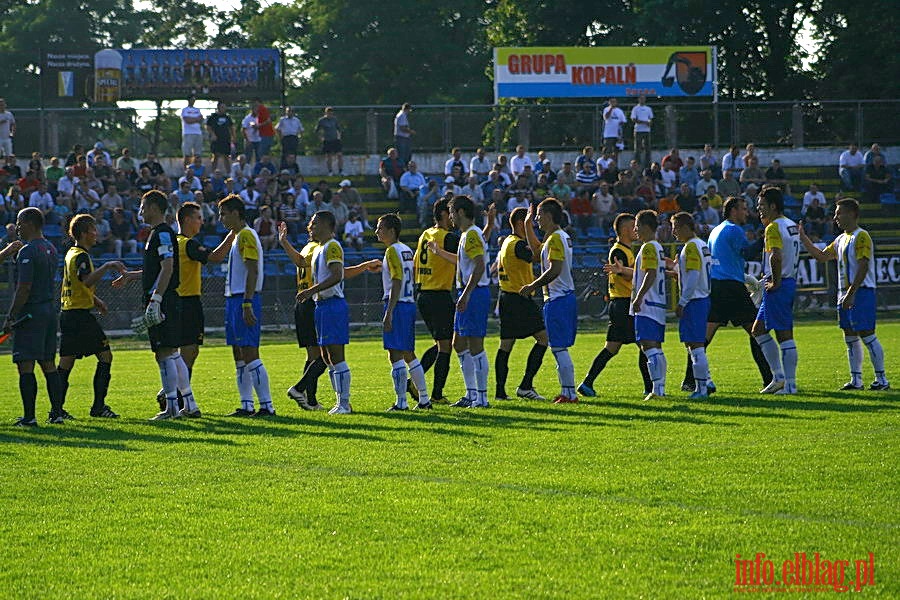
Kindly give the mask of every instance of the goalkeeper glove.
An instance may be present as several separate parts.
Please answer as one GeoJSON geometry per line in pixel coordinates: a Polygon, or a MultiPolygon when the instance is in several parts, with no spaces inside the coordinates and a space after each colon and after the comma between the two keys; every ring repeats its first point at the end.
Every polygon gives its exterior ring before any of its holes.
{"type": "Polygon", "coordinates": [[[162,312],[161,307],[162,296],[157,293],[154,293],[145,311],[145,322],[148,327],[152,327],[160,324],[165,320],[165,316],[162,312]]]}
{"type": "Polygon", "coordinates": [[[146,316],[143,314],[131,320],[131,326],[134,333],[139,335],[147,332],[148,328],[146,321],[146,316]]]}

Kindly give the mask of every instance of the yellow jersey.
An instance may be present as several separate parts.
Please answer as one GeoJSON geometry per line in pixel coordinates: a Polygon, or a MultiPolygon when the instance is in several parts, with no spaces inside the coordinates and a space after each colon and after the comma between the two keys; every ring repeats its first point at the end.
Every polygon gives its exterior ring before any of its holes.
{"type": "Polygon", "coordinates": [[[505,239],[501,247],[498,258],[498,269],[499,283],[501,291],[516,293],[524,286],[532,283],[535,279],[533,268],[533,252],[527,242],[514,234],[510,234],[505,239]]]}
{"type": "Polygon", "coordinates": [[[196,239],[185,236],[179,233],[176,237],[178,246],[180,281],[177,292],[180,297],[187,297],[200,296],[202,292],[201,287],[201,275],[202,265],[207,264],[210,250],[200,244],[196,239]]]}
{"type": "Polygon", "coordinates": [[[313,285],[313,257],[316,250],[319,246],[317,242],[310,240],[299,252],[305,263],[306,267],[297,267],[297,284],[298,292],[307,289],[313,285]]]}
{"type": "Polygon", "coordinates": [[[61,288],[61,307],[63,311],[84,309],[89,310],[94,307],[94,288],[86,286],[83,282],[83,278],[90,274],[94,269],[89,253],[83,248],[76,245],[70,248],[65,256],[62,287],[61,288]]]}
{"type": "MultiPolygon", "coordinates": [[[[633,284],[632,280],[622,275],[613,273],[608,273],[608,293],[610,298],[631,298],[633,288],[633,284]]],[[[635,259],[633,250],[617,240],[610,249],[608,257],[609,264],[615,264],[616,258],[625,267],[634,268],[635,259]]]]}
{"type": "Polygon", "coordinates": [[[426,245],[432,240],[445,250],[454,254],[456,253],[459,241],[458,235],[440,227],[434,226],[421,233],[414,255],[415,275],[415,283],[422,290],[439,290],[448,291],[452,290],[456,268],[454,264],[429,252],[426,245]]]}

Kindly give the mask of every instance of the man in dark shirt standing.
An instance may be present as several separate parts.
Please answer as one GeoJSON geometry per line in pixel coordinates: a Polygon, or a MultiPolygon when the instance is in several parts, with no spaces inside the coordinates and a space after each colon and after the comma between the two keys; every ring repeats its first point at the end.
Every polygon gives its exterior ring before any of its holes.
{"type": "Polygon", "coordinates": [[[9,331],[15,321],[27,315],[32,317],[14,330],[12,352],[13,362],[17,365],[24,415],[15,423],[22,427],[37,427],[35,413],[37,390],[37,381],[34,372],[35,361],[39,364],[44,374],[51,406],[48,422],[55,424],[63,423],[65,416],[62,409],[62,387],[55,361],[57,335],[58,315],[55,303],[54,274],[58,264],[58,255],[54,246],[43,237],[42,229],[44,221],[41,211],[34,207],[27,207],[18,213],[16,224],[17,234],[24,244],[16,256],[16,288],[12,305],[3,325],[3,331],[9,331]]]}
{"type": "Polygon", "coordinates": [[[219,157],[221,157],[224,165],[224,172],[228,173],[231,169],[231,156],[234,148],[235,128],[233,121],[227,113],[227,105],[220,101],[217,105],[217,110],[207,118],[206,125],[210,138],[210,149],[213,156],[210,172],[212,172],[217,168],[219,157]]]}

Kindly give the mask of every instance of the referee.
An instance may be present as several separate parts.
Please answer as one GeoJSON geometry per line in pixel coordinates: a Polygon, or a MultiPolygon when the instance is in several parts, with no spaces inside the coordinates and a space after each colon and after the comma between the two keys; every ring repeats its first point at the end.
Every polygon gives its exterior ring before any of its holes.
{"type": "MultiPolygon", "coordinates": [[[[749,243],[743,229],[748,217],[748,210],[745,200],[739,197],[728,197],[723,206],[724,221],[711,231],[708,242],[712,257],[711,280],[711,303],[706,332],[706,346],[710,344],[718,328],[729,323],[743,328],[748,334],[751,352],[766,387],[772,379],[772,373],[758,344],[750,332],[758,312],[745,285],[745,261],[760,252],[762,239],[753,244],[749,243]]],[[[696,387],[689,353],[682,390],[693,391],[696,387]]],[[[710,385],[708,391],[713,394],[715,387],[710,385]]]]}
{"type": "MultiPolygon", "coordinates": [[[[608,274],[609,314],[609,323],[605,347],[595,358],[587,375],[578,388],[579,393],[587,397],[597,396],[593,386],[596,379],[608,363],[619,351],[624,344],[636,344],[634,318],[629,311],[633,287],[633,273],[635,258],[631,247],[637,238],[634,214],[622,213],[615,218],[613,225],[617,238],[609,252],[608,263],[603,269],[608,274]]],[[[638,362],[644,385],[644,394],[652,393],[652,383],[645,353],[638,351],[638,362]]]]}
{"type": "Polygon", "coordinates": [[[27,207],[18,212],[15,231],[24,244],[16,255],[16,284],[12,305],[3,325],[3,331],[9,331],[13,322],[27,315],[32,317],[13,331],[12,358],[17,367],[19,376],[19,388],[23,404],[23,415],[15,424],[21,427],[37,427],[36,414],[37,381],[34,373],[35,361],[39,364],[44,374],[51,406],[48,422],[55,424],[63,423],[62,406],[62,385],[55,363],[58,315],[54,301],[54,277],[58,264],[58,255],[55,247],[43,237],[42,229],[44,222],[43,214],[37,207],[27,207]]]}

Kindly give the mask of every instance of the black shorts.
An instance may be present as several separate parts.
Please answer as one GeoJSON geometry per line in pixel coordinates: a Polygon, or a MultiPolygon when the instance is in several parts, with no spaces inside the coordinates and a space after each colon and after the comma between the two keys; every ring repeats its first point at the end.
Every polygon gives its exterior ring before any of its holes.
{"type": "Polygon", "coordinates": [[[326,154],[333,154],[342,152],[342,141],[339,139],[335,140],[327,140],[323,141],[322,146],[322,152],[326,154]]]}
{"type": "Polygon", "coordinates": [[[282,151],[282,155],[296,155],[299,143],[298,136],[294,135],[287,135],[282,137],[281,141],[282,151]]]}
{"type": "Polygon", "coordinates": [[[27,305],[15,316],[18,318],[26,314],[31,314],[32,318],[13,331],[12,340],[12,357],[14,363],[33,361],[50,361],[55,359],[57,343],[58,314],[56,306],[52,301],[38,304],[27,305]]]}
{"type": "Polygon", "coordinates": [[[521,339],[530,337],[545,329],[542,313],[535,301],[530,298],[525,298],[517,293],[500,290],[499,297],[500,339],[521,339]]]}
{"type": "Polygon", "coordinates": [[[740,326],[751,324],[755,321],[758,310],[752,301],[744,283],[733,280],[723,280],[711,279],[711,305],[707,321],[713,323],[726,324],[730,321],[733,325],[740,326]]]}
{"type": "Polygon", "coordinates": [[[162,312],[165,316],[165,320],[160,324],[149,329],[148,334],[152,351],[156,352],[162,348],[178,349],[182,344],[181,299],[175,292],[164,294],[161,305],[162,312]]]}
{"type": "Polygon", "coordinates": [[[109,342],[107,337],[91,311],[86,309],[63,310],[60,315],[60,332],[59,355],[63,357],[73,356],[77,359],[101,353],[109,350],[109,342]]]}
{"type": "Polygon", "coordinates": [[[181,342],[178,346],[202,345],[204,340],[205,324],[204,312],[200,296],[181,297],[181,342]]]}
{"type": "Polygon", "coordinates": [[[455,312],[455,303],[449,290],[424,290],[419,293],[416,303],[419,311],[431,335],[433,340],[448,340],[452,338],[455,312]]]}
{"type": "Polygon", "coordinates": [[[634,317],[629,313],[631,298],[612,298],[609,304],[609,323],[606,340],[609,342],[615,342],[623,344],[629,344],[636,343],[634,321],[634,317]]]}
{"type": "Polygon", "coordinates": [[[311,299],[301,303],[295,303],[295,307],[294,314],[296,335],[299,347],[304,348],[317,347],[318,343],[314,317],[315,311],[315,302],[311,299]]]}
{"type": "Polygon", "coordinates": [[[217,140],[210,142],[210,149],[212,154],[217,155],[221,155],[230,156],[231,152],[231,146],[230,142],[222,141],[217,140]]]}

